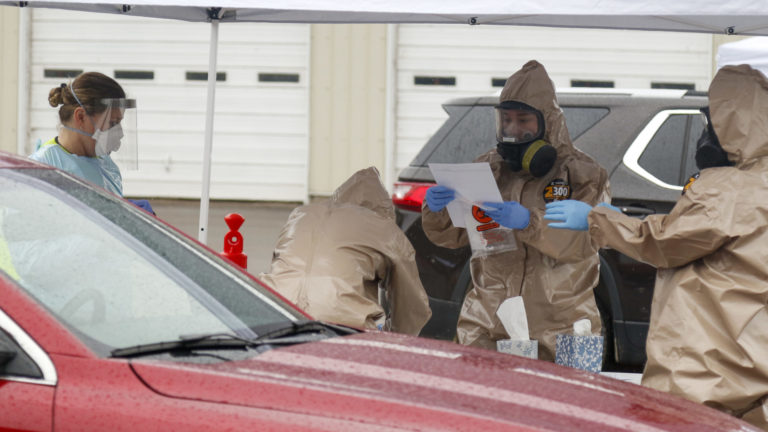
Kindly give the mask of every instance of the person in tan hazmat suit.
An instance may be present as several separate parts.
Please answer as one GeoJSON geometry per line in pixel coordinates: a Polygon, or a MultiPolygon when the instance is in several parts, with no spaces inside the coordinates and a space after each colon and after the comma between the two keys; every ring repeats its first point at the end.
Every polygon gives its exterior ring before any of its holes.
{"type": "Polygon", "coordinates": [[[393,204],[374,166],[357,172],[337,188],[330,199],[298,207],[291,213],[278,238],[269,273],[261,275],[262,280],[315,319],[366,329],[382,329],[414,335],[418,334],[431,315],[427,296],[419,278],[413,246],[396,224],[393,204]],[[390,310],[389,320],[385,316],[385,310],[379,303],[379,285],[384,289],[390,310]]]}
{"type": "Polygon", "coordinates": [[[509,247],[496,247],[489,251],[474,245],[470,265],[474,288],[465,296],[457,326],[458,343],[496,350],[496,340],[509,338],[496,313],[501,303],[509,297],[522,296],[528,322],[530,338],[539,341],[539,359],[554,361],[556,334],[570,332],[575,321],[589,318],[593,332],[600,333],[601,323],[593,292],[599,277],[599,258],[586,233],[566,232],[549,228],[542,220],[546,202],[573,198],[595,204],[610,198],[606,171],[590,157],[574,148],[571,142],[563,113],[556,100],[555,88],[543,66],[535,61],[530,61],[508,79],[501,93],[500,104],[496,107],[498,148],[478,157],[475,162],[488,162],[504,202],[464,208],[478,224],[466,223],[467,229],[453,226],[445,206],[457,196],[453,190],[440,185],[431,187],[427,192],[422,214],[424,231],[432,242],[442,247],[457,248],[472,243],[470,236],[481,235],[490,244],[501,238],[509,247]]]}
{"type": "Polygon", "coordinates": [[[548,206],[545,219],[559,221],[549,226],[588,230],[597,245],[611,248],[658,268],[646,347],[647,361],[642,378],[643,385],[671,393],[728,412],[768,431],[768,79],[760,72],[746,65],[724,67],[718,71],[709,88],[709,122],[697,144],[696,161],[700,171],[686,187],[680,199],[668,215],[650,215],[641,220],[626,216],[609,207],[563,202],[548,206]]]}

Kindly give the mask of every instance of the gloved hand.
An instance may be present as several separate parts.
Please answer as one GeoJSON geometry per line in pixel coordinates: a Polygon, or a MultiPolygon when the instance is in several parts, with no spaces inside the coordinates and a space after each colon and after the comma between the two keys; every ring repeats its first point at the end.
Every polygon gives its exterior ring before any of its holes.
{"type": "Polygon", "coordinates": [[[455,191],[445,186],[438,185],[428,188],[425,197],[425,199],[431,212],[438,212],[444,208],[449,203],[455,199],[455,191]]]}
{"type": "Polygon", "coordinates": [[[153,215],[156,215],[151,206],[147,200],[139,200],[127,199],[131,202],[149,213],[153,215]]]}
{"type": "Polygon", "coordinates": [[[544,217],[545,220],[562,221],[557,223],[550,223],[548,226],[555,228],[562,228],[581,231],[586,231],[589,225],[587,217],[592,208],[589,204],[576,200],[563,200],[551,202],[546,204],[546,209],[544,217]]]}
{"type": "Polygon", "coordinates": [[[496,222],[505,227],[515,229],[523,229],[528,226],[530,218],[530,214],[529,210],[516,201],[506,201],[501,203],[495,202],[487,202],[483,203],[483,209],[486,215],[491,217],[496,222]]]}
{"type": "Polygon", "coordinates": [[[617,207],[605,202],[604,202],[597,204],[596,208],[597,207],[603,207],[608,208],[612,210],[617,212],[622,213],[621,209],[618,207],[617,207]]]}

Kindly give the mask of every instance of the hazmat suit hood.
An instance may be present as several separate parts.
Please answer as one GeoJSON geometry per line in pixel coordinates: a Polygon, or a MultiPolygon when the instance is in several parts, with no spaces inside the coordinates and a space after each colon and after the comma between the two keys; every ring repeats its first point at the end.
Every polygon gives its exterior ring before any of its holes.
{"type": "Polygon", "coordinates": [[[417,335],[431,315],[428,298],[420,280],[415,261],[415,252],[409,240],[395,222],[393,206],[375,167],[370,167],[357,172],[341,185],[329,199],[298,207],[291,213],[278,238],[269,273],[260,275],[263,281],[314,318],[359,328],[380,329],[417,335]]]}
{"type": "Polygon", "coordinates": [[[391,198],[381,183],[379,172],[375,167],[370,167],[358,171],[336,189],[330,199],[333,204],[348,204],[355,205],[366,208],[388,219],[395,220],[395,213],[391,198]]]}
{"type": "Polygon", "coordinates": [[[768,156],[768,80],[761,72],[746,65],[726,66],[718,71],[709,88],[710,114],[713,127],[722,147],[728,154],[729,160],[738,166],[760,157],[768,156]]]}
{"type": "Polygon", "coordinates": [[[543,65],[532,59],[524,65],[521,69],[509,77],[500,95],[500,102],[515,101],[524,103],[540,111],[543,115],[545,131],[543,139],[555,148],[560,155],[573,149],[562,110],[557,101],[555,88],[543,65]]]}

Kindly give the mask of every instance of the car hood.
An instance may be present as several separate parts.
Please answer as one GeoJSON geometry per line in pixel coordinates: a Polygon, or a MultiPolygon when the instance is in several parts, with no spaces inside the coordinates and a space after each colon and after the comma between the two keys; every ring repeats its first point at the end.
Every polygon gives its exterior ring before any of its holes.
{"type": "Polygon", "coordinates": [[[131,366],[143,382],[156,392],[170,397],[197,400],[336,418],[409,430],[479,430],[594,431],[599,430],[648,432],[663,431],[715,431],[746,430],[743,423],[709,408],[629,383],[544,362],[437,341],[390,333],[375,332],[335,338],[268,351],[249,360],[205,365],[133,359],[131,366]]]}

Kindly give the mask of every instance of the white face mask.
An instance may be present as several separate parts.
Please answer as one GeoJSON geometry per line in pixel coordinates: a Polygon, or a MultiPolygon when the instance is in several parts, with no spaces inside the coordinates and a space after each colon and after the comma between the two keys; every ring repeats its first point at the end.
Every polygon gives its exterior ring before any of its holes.
{"type": "Polygon", "coordinates": [[[103,157],[108,155],[113,152],[117,151],[120,147],[122,138],[124,136],[122,128],[120,124],[117,124],[105,131],[97,128],[92,136],[92,138],[96,141],[95,146],[95,150],[96,156],[103,157]]]}

